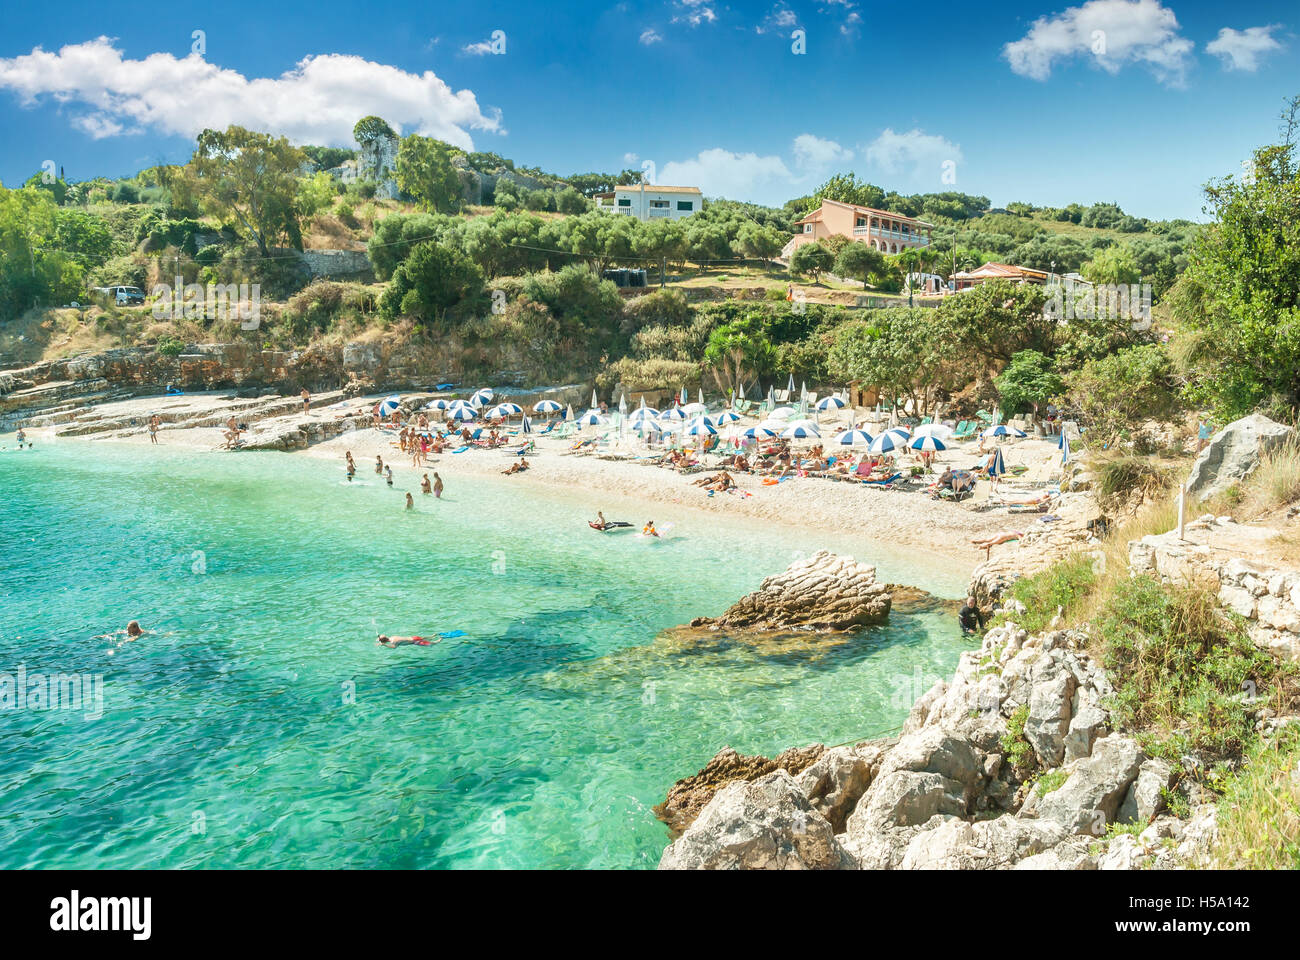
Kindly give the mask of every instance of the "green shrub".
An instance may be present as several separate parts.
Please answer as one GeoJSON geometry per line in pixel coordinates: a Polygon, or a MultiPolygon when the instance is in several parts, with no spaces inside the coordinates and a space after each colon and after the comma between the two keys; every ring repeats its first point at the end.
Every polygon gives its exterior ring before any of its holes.
{"type": "Polygon", "coordinates": [[[1144,500],[1167,490],[1172,481],[1169,471],[1160,469],[1148,459],[1138,456],[1122,456],[1112,460],[1104,461],[1097,469],[1097,490],[1104,505],[1123,500],[1140,493],[1144,500]]]}
{"type": "Polygon", "coordinates": [[[1191,753],[1208,762],[1238,758],[1254,737],[1254,713],[1266,703],[1282,714],[1294,711],[1300,675],[1295,664],[1282,664],[1254,644],[1240,618],[1221,611],[1215,594],[1207,588],[1163,584],[1148,575],[1119,582],[1094,621],[1102,644],[1102,661],[1116,687],[1110,708],[1119,726],[1139,732],[1139,739],[1149,754],[1175,760],[1191,753]]]}
{"type": "Polygon", "coordinates": [[[1007,720],[1007,731],[1000,739],[1000,746],[1016,772],[1022,775],[1030,770],[1036,762],[1034,750],[1023,733],[1029,713],[1029,705],[1026,703],[1017,708],[1007,720]]]}
{"type": "Polygon", "coordinates": [[[178,339],[171,337],[166,337],[158,342],[157,347],[157,353],[163,356],[174,358],[180,354],[184,348],[184,343],[178,339]]]}
{"type": "Polygon", "coordinates": [[[1012,585],[1011,595],[1026,607],[1026,612],[1012,617],[1018,625],[1031,632],[1047,629],[1059,610],[1065,618],[1090,592],[1097,580],[1091,556],[1079,553],[1059,560],[1038,573],[1019,579],[1012,585]]]}

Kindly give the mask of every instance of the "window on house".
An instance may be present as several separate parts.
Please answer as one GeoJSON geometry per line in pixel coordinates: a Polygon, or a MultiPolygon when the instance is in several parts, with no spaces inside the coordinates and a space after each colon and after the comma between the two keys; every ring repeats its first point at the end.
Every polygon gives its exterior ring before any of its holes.
{"type": "Polygon", "coordinates": [[[651,208],[662,209],[667,209],[669,206],[669,201],[663,200],[651,200],[651,208]]]}
{"type": "Polygon", "coordinates": [[[693,201],[677,201],[677,211],[689,211],[693,210],[693,201]]]}
{"type": "Polygon", "coordinates": [[[813,230],[813,224],[804,224],[804,233],[811,233],[813,230]]]}
{"type": "Polygon", "coordinates": [[[618,206],[625,207],[631,207],[631,202],[630,198],[618,198],[617,202],[618,206]]]}

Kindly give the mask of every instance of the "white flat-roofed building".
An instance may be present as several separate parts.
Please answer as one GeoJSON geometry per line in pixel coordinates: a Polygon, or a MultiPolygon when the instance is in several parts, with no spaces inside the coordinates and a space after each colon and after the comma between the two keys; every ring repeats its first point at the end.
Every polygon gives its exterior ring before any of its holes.
{"type": "Polygon", "coordinates": [[[617,186],[612,192],[594,195],[597,210],[632,216],[642,220],[665,219],[679,219],[690,216],[703,208],[703,196],[699,188],[693,187],[650,184],[617,186]]]}

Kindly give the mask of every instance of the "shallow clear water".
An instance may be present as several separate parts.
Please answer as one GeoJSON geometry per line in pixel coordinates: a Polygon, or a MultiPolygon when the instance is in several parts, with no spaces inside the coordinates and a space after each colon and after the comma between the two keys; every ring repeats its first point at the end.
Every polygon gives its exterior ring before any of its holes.
{"type": "Polygon", "coordinates": [[[0,867],[651,867],[668,839],[651,810],[674,780],[698,770],[722,745],[770,755],[789,746],[863,738],[898,726],[913,698],[953,668],[963,644],[950,615],[896,613],[889,625],[846,640],[756,647],[717,636],[691,644],[656,637],[662,630],[723,609],[801,552],[828,546],[877,563],[880,576],[956,597],[968,571],[845,535],[799,538],[791,531],[660,508],[654,520],[675,526],[663,543],[586,528],[581,492],[547,493],[512,479],[458,477],[450,457],[437,465],[448,484],[444,502],[423,498],[409,469],[390,491],[367,467],[350,486],[335,463],[279,454],[219,455],[63,440],[16,452],[11,437],[0,438],[0,672],[102,674],[104,712],[0,708],[0,867]],[[379,648],[375,631],[424,634],[463,629],[467,636],[430,647],[379,648]],[[134,618],[156,633],[124,646],[91,638],[134,618]],[[415,492],[417,511],[402,511],[405,488],[415,492]]]}

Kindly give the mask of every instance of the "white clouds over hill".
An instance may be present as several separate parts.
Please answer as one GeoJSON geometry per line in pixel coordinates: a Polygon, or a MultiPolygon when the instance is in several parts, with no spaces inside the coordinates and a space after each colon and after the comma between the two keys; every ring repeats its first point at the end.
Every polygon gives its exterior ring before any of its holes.
{"type": "Polygon", "coordinates": [[[471,129],[502,133],[500,114],[482,111],[472,91],[454,91],[431,71],[418,74],[354,56],[331,54],[304,58],[294,68],[275,78],[249,78],[191,55],[182,59],[160,52],[139,60],[126,59],[109,38],[102,38],[62,47],[55,53],[36,48],[29,54],[0,60],[0,88],[12,91],[25,104],[35,104],[48,97],[70,108],[71,122],[94,138],[145,132],[193,137],[206,128],[224,128],[231,123],[288,136],[293,142],[351,146],[353,124],[364,115],[379,114],[404,133],[417,132],[472,149],[471,129]]]}

